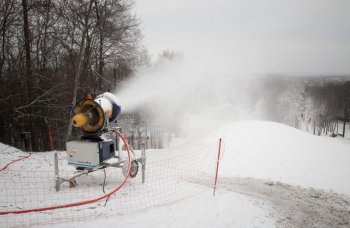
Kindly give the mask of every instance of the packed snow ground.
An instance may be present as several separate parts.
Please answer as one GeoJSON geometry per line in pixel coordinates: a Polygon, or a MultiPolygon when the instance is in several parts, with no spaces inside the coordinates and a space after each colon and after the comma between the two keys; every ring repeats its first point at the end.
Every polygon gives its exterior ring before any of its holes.
{"type": "Polygon", "coordinates": [[[336,192],[350,195],[350,145],[337,138],[315,136],[310,134],[282,124],[269,122],[257,121],[241,121],[239,122],[234,122],[216,130],[209,138],[214,138],[222,137],[226,143],[226,152],[222,160],[220,172],[222,176],[239,176],[269,179],[286,183],[328,190],[332,190],[336,192]]]}
{"type": "MultiPolygon", "coordinates": [[[[208,186],[208,191],[192,198],[130,214],[86,222],[53,225],[49,227],[115,227],[116,225],[126,227],[277,227],[350,227],[350,145],[336,138],[320,137],[309,134],[281,124],[258,121],[240,121],[225,125],[208,134],[195,138],[179,141],[169,149],[148,151],[148,159],[152,161],[186,153],[198,146],[205,145],[222,137],[225,143],[220,165],[219,189],[215,197],[212,196],[212,183],[201,183],[208,186]]],[[[7,147],[7,153],[3,152],[6,146],[1,144],[0,166],[19,155],[24,154],[7,147]]],[[[52,160],[52,153],[37,153],[31,159],[39,159],[52,160]]],[[[25,160],[14,164],[11,168],[29,167],[25,160]]],[[[31,169],[46,169],[36,163],[32,163],[31,169]]]]}

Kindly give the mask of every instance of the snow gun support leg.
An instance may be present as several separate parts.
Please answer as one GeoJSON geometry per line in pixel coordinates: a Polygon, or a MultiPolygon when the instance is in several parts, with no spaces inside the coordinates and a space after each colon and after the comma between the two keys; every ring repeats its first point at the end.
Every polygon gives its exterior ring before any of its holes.
{"type": "Polygon", "coordinates": [[[68,182],[70,187],[73,188],[76,186],[76,182],[75,178],[80,177],[78,176],[86,175],[90,172],[92,171],[88,170],[84,170],[80,171],[68,179],[60,177],[59,174],[58,157],[58,155],[56,151],[54,154],[54,158],[55,176],[55,188],[57,192],[60,190],[61,183],[68,182]]]}
{"type": "Polygon", "coordinates": [[[83,175],[87,175],[89,171],[88,170],[84,170],[76,174],[70,178],[69,179],[61,178],[59,175],[58,160],[58,156],[56,151],[54,154],[55,172],[55,188],[57,192],[60,190],[60,187],[63,182],[68,182],[70,187],[72,188],[76,186],[76,182],[75,178],[76,178],[83,175]]]}
{"type": "Polygon", "coordinates": [[[145,181],[145,174],[146,158],[146,152],[145,154],[146,146],[146,142],[142,142],[142,152],[141,157],[142,173],[142,182],[144,185],[145,181]]]}
{"type": "Polygon", "coordinates": [[[55,186],[57,193],[60,189],[59,173],[58,164],[58,155],[56,151],[54,153],[54,159],[55,175],[55,186]]]}

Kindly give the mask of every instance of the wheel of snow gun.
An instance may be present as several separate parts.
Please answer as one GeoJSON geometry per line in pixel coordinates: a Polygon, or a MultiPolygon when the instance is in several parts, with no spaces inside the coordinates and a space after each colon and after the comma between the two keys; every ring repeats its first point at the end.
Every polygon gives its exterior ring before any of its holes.
{"type": "MultiPolygon", "coordinates": [[[[130,173],[130,177],[132,178],[136,177],[136,176],[138,172],[138,168],[139,166],[137,160],[132,160],[131,165],[130,173]]],[[[122,168],[122,172],[124,176],[125,177],[126,177],[128,168],[128,163],[129,162],[125,161],[122,168]]]]}

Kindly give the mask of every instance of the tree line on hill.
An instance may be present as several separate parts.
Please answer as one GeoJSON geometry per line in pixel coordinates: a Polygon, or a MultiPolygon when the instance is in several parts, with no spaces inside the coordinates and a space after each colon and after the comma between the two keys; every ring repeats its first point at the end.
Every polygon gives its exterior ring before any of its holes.
{"type": "Polygon", "coordinates": [[[330,135],[334,137],[338,135],[345,137],[345,132],[347,124],[350,120],[350,77],[269,77],[263,80],[263,105],[266,119],[288,124],[297,128],[311,132],[315,135],[330,135]]]}

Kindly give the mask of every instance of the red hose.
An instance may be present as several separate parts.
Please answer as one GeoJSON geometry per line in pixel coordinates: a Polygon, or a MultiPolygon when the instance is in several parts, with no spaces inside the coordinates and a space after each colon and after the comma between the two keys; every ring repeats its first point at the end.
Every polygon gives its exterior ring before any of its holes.
{"type": "Polygon", "coordinates": [[[10,211],[4,212],[0,212],[0,215],[13,214],[20,214],[34,212],[44,211],[58,209],[72,207],[88,204],[94,203],[101,200],[111,196],[111,195],[115,193],[124,185],[128,178],[130,174],[131,166],[131,157],[129,148],[127,143],[125,139],[119,132],[115,131],[114,131],[117,136],[121,138],[124,144],[128,154],[128,167],[127,174],[124,180],[113,190],[107,194],[97,198],[89,200],[73,203],[60,205],[47,207],[23,210],[10,211]]]}
{"type": "Polygon", "coordinates": [[[0,172],[4,171],[5,170],[12,164],[16,162],[27,158],[31,156],[31,155],[30,151],[28,155],[12,161],[13,162],[11,162],[7,164],[2,168],[1,167],[0,172]]]}

